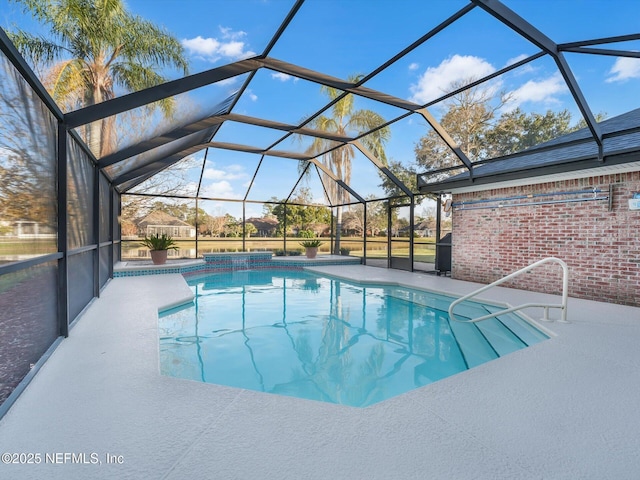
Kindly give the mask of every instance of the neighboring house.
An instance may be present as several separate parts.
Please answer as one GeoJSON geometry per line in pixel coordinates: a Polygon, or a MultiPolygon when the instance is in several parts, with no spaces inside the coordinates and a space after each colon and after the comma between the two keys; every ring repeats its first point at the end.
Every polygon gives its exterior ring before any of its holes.
{"type": "MultiPolygon", "coordinates": [[[[424,220],[414,225],[414,234],[419,237],[431,237],[435,236],[435,220],[424,220]]],[[[398,236],[403,237],[407,237],[410,228],[408,225],[403,227],[398,230],[398,236]]]]}
{"type": "Polygon", "coordinates": [[[327,224],[314,224],[310,226],[310,228],[316,235],[317,236],[322,237],[326,237],[330,236],[331,232],[331,226],[327,224]]]}
{"type": "Polygon", "coordinates": [[[18,238],[28,238],[51,237],[56,237],[56,229],[50,226],[42,224],[39,222],[27,220],[19,220],[14,222],[13,223],[13,228],[14,236],[18,238]]]}
{"type": "Polygon", "coordinates": [[[136,223],[138,235],[142,237],[157,234],[161,235],[165,234],[172,237],[191,238],[196,236],[196,231],[195,227],[179,219],[161,211],[154,211],[136,223]]]}
{"type": "Polygon", "coordinates": [[[436,229],[435,220],[424,220],[415,225],[414,226],[414,232],[420,237],[434,237],[436,229]]]}
{"type": "MultiPolygon", "coordinates": [[[[291,228],[290,233],[296,236],[302,231],[312,231],[317,237],[321,237],[330,236],[331,232],[330,229],[330,225],[326,224],[312,224],[308,225],[303,229],[296,227],[291,228]]],[[[345,231],[343,227],[343,236],[345,231]]]]}
{"type": "Polygon", "coordinates": [[[271,237],[275,236],[276,230],[278,226],[278,220],[274,218],[269,217],[265,217],[259,218],[253,217],[246,220],[245,223],[249,223],[253,224],[257,231],[253,236],[260,237],[271,237]]]}

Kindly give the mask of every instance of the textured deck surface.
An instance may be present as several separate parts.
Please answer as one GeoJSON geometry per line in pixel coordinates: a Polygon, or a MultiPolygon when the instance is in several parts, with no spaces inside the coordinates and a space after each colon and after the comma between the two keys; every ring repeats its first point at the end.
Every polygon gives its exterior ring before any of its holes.
{"type": "MultiPolygon", "coordinates": [[[[162,275],[113,279],[49,359],[0,424],[0,452],[41,454],[40,464],[0,465],[0,478],[17,479],[182,479],[186,478],[319,479],[542,479],[633,479],[640,470],[640,421],[638,372],[640,368],[640,309],[569,299],[569,324],[545,324],[555,335],[547,341],[367,408],[359,409],[160,376],[158,364],[157,308],[186,300],[191,293],[181,275],[162,275]]],[[[343,276],[401,283],[455,293],[470,292],[476,285],[445,278],[362,266],[314,267],[343,276]]],[[[483,297],[513,304],[548,296],[498,288],[483,297]]]]}

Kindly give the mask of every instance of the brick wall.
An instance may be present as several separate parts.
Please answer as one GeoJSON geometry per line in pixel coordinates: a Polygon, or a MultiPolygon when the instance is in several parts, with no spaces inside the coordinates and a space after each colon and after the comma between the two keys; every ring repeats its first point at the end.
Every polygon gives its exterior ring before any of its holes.
{"type": "MultiPolygon", "coordinates": [[[[565,260],[569,266],[569,296],[623,304],[640,306],[640,211],[629,211],[628,200],[634,192],[640,192],[640,172],[618,174],[454,195],[453,204],[483,199],[491,201],[453,208],[452,278],[489,283],[545,257],[554,256],[565,260]],[[610,211],[608,200],[569,202],[564,200],[593,197],[593,195],[557,195],[562,192],[598,188],[603,191],[598,196],[608,196],[610,183],[613,185],[613,203],[610,211]],[[556,195],[540,197],[497,201],[502,198],[524,195],[550,194],[556,195]],[[512,204],[558,200],[562,202],[543,205],[514,206],[512,204]],[[470,209],[478,206],[493,207],[484,209],[470,209]],[[504,203],[504,207],[498,208],[497,203],[504,203]]],[[[505,286],[549,293],[561,293],[561,270],[558,265],[550,264],[523,275],[505,286]]]]}

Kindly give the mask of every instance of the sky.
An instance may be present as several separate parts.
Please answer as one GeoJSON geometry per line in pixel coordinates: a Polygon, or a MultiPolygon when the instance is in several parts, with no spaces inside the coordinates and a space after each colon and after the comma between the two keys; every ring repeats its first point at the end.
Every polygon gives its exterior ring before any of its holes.
{"type": "MultiPolygon", "coordinates": [[[[306,0],[269,56],[343,79],[355,74],[368,74],[464,6],[466,0],[306,0]]],[[[477,7],[456,22],[367,82],[364,86],[422,104],[441,96],[456,81],[487,75],[537,52],[537,48],[477,7]]],[[[262,53],[294,2],[290,0],[127,0],[126,4],[133,13],[163,26],[181,42],[189,60],[192,74],[262,53]]],[[[503,0],[505,4],[557,43],[561,43],[640,32],[640,0],[503,0]]],[[[640,106],[640,59],[566,53],[567,60],[594,114],[602,113],[609,118],[640,106]]],[[[233,112],[297,125],[328,101],[318,85],[282,74],[262,69],[237,103],[233,112]]],[[[544,57],[485,85],[488,92],[506,92],[510,99],[499,112],[520,108],[527,112],[570,110],[575,121],[580,119],[578,108],[552,59],[544,57]]],[[[209,153],[200,193],[210,197],[243,198],[259,160],[259,156],[213,149],[209,153]]],[[[247,199],[259,200],[287,196],[298,178],[296,161],[266,156],[270,169],[260,168],[247,199]]],[[[413,161],[415,143],[429,130],[425,122],[414,115],[392,126],[392,134],[386,149],[388,157],[409,166],[413,161]]],[[[226,123],[215,140],[266,148],[282,135],[278,132],[226,123]]],[[[351,186],[364,196],[381,194],[379,176],[365,158],[355,158],[351,186]]],[[[0,0],[0,26],[6,29],[22,28],[33,33],[41,30],[14,1],[0,0]]],[[[220,101],[238,88],[244,77],[194,91],[187,101],[195,105],[209,105],[220,101]]],[[[355,107],[375,110],[387,119],[398,117],[404,111],[358,97],[355,107]]],[[[308,139],[296,138],[276,146],[277,150],[305,151],[308,139]]],[[[236,215],[240,206],[210,202],[208,210],[227,209],[236,215]]],[[[640,50],[640,41],[607,45],[611,48],[640,50]]],[[[248,204],[248,216],[261,216],[262,206],[248,204]]],[[[323,195],[318,179],[310,187],[318,198],[323,195]]],[[[437,118],[444,110],[441,104],[429,108],[437,118]]],[[[168,78],[178,78],[178,72],[167,72],[168,78]]],[[[198,180],[191,178],[195,190],[198,180]]]]}

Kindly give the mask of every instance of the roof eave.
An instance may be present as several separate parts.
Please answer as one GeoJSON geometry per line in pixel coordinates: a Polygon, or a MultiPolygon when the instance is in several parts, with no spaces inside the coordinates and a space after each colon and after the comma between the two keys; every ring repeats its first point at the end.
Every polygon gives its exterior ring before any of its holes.
{"type": "Polygon", "coordinates": [[[552,164],[529,168],[482,175],[476,170],[473,180],[468,178],[453,180],[448,180],[419,186],[420,193],[450,193],[462,188],[486,186],[488,190],[505,182],[526,179],[534,179],[574,171],[579,171],[637,162],[640,162],[640,153],[637,148],[630,152],[619,152],[605,157],[604,163],[596,157],[591,156],[586,158],[573,159],[565,162],[552,164]]]}

